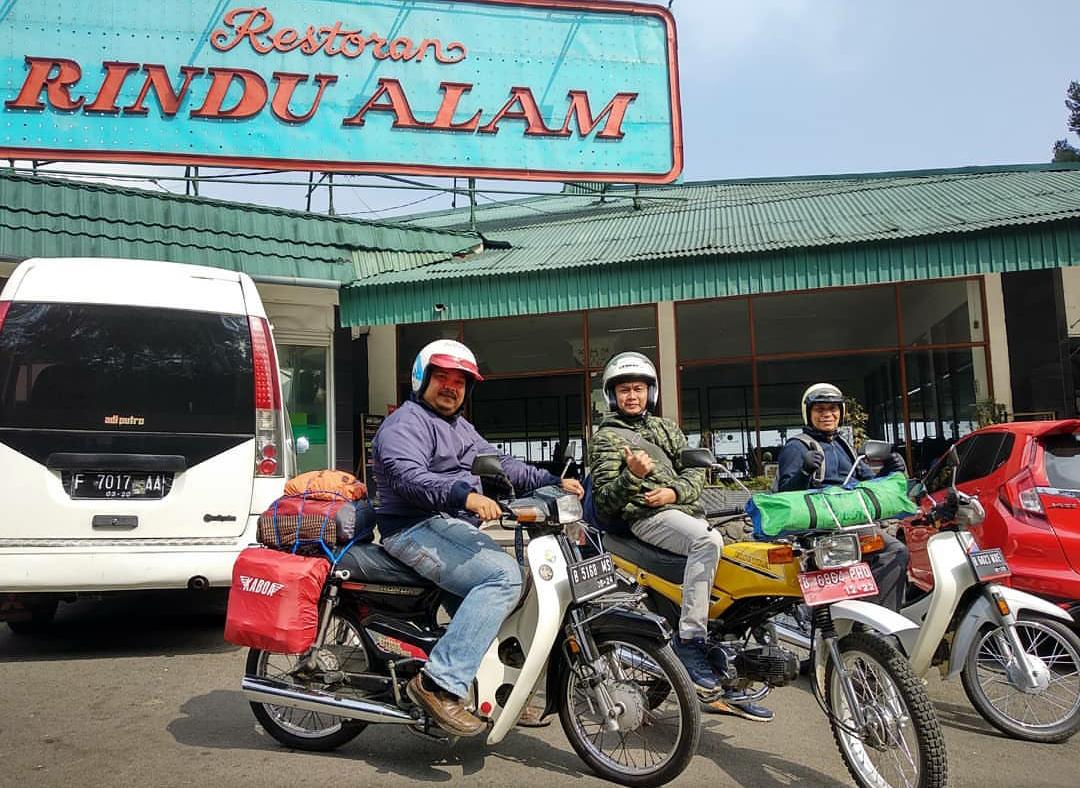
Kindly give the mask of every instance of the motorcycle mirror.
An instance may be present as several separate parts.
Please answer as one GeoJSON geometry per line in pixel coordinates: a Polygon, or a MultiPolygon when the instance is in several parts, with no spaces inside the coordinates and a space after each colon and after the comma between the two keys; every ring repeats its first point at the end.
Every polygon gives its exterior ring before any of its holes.
{"type": "Polygon", "coordinates": [[[471,471],[474,475],[481,477],[496,478],[501,478],[506,475],[502,467],[499,455],[495,454],[477,454],[472,462],[471,471]]]}
{"type": "Polygon", "coordinates": [[[303,454],[309,451],[310,447],[310,440],[305,436],[296,437],[295,448],[297,454],[303,454]]]}
{"type": "Polygon", "coordinates": [[[869,461],[883,461],[887,459],[892,452],[892,445],[886,441],[869,439],[865,441],[862,448],[862,452],[869,461]]]}
{"type": "Polygon", "coordinates": [[[680,462],[683,468],[711,468],[716,462],[715,456],[709,449],[704,447],[694,448],[687,447],[681,450],[680,455],[680,462]]]}
{"type": "Polygon", "coordinates": [[[947,468],[951,470],[951,476],[950,487],[955,488],[958,468],[960,464],[958,454],[954,445],[947,450],[944,460],[947,468]]]}

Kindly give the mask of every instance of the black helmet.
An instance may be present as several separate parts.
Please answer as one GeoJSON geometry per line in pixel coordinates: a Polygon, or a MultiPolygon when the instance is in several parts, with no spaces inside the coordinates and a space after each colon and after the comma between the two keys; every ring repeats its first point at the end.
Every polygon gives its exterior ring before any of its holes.
{"type": "Polygon", "coordinates": [[[812,407],[817,404],[837,404],[840,409],[840,416],[837,426],[843,426],[846,416],[846,406],[842,392],[836,386],[826,383],[816,383],[807,388],[802,397],[802,414],[805,425],[812,427],[811,414],[812,407]]]}

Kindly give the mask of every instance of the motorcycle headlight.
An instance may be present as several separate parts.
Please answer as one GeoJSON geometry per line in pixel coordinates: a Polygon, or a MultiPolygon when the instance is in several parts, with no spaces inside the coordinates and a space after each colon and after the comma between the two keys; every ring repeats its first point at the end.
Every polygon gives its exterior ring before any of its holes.
{"type": "Polygon", "coordinates": [[[560,496],[555,500],[557,521],[561,524],[566,524],[576,522],[583,519],[583,509],[580,499],[574,494],[560,496]]]}
{"type": "Polygon", "coordinates": [[[844,567],[858,562],[862,558],[857,534],[843,534],[820,538],[816,542],[814,548],[815,563],[818,569],[826,569],[844,567]]]}

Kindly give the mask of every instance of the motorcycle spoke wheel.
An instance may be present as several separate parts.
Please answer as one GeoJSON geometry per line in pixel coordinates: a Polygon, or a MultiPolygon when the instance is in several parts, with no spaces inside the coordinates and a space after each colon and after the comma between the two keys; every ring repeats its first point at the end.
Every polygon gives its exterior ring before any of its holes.
{"type": "MultiPolygon", "coordinates": [[[[345,618],[334,614],[329,623],[324,645],[318,652],[316,671],[309,680],[303,679],[297,670],[304,655],[284,655],[253,649],[248,654],[247,674],[261,678],[266,678],[313,689],[341,691],[339,686],[325,683],[326,673],[354,672],[358,673],[367,671],[368,659],[357,627],[345,618]]],[[[333,749],[350,740],[360,733],[366,725],[326,713],[264,703],[252,702],[251,707],[256,717],[267,732],[282,744],[298,749],[321,751],[333,749]]]]}
{"type": "Polygon", "coordinates": [[[1069,629],[1056,622],[1037,620],[1020,620],[1015,623],[1016,633],[1025,654],[1016,655],[1002,627],[987,627],[976,639],[966,659],[962,674],[963,685],[973,705],[991,724],[1012,737],[1036,742],[1059,742],[1068,739],[1080,728],[1080,639],[1069,629]],[[1039,689],[1027,692],[1012,682],[1022,664],[1021,659],[1039,675],[1039,689]]]}
{"type": "Polygon", "coordinates": [[[832,724],[834,736],[849,772],[863,788],[930,788],[944,785],[947,771],[944,741],[936,715],[923,687],[899,652],[877,637],[865,632],[846,636],[840,643],[841,657],[851,680],[856,702],[867,723],[863,729],[859,728],[843,688],[841,674],[830,661],[826,670],[826,701],[834,720],[832,724]]]}
{"type": "Polygon", "coordinates": [[[564,671],[560,684],[560,720],[571,744],[580,757],[599,775],[614,782],[644,788],[669,782],[683,771],[695,752],[700,734],[700,708],[689,678],[669,647],[627,636],[611,637],[597,641],[604,668],[603,687],[618,709],[616,730],[611,729],[599,706],[587,672],[564,671]]]}

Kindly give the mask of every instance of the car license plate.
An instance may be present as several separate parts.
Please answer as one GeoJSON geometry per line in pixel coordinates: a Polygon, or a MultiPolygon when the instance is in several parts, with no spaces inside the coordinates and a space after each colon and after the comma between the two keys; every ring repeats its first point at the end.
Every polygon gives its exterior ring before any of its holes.
{"type": "Polygon", "coordinates": [[[879,591],[869,566],[864,561],[846,567],[802,573],[798,575],[799,582],[806,604],[812,606],[832,603],[838,601],[876,595],[879,591]]]}
{"type": "Polygon", "coordinates": [[[615,589],[617,584],[615,576],[614,565],[610,554],[604,553],[594,558],[575,564],[571,564],[568,568],[569,579],[574,600],[579,603],[586,601],[615,589]]]}
{"type": "Polygon", "coordinates": [[[77,471],[62,473],[64,486],[72,499],[161,499],[168,493],[172,485],[174,475],[170,472],[77,471]]]}
{"type": "Polygon", "coordinates": [[[1011,576],[1011,571],[1001,550],[997,548],[981,550],[969,554],[969,559],[979,581],[986,582],[1011,576]]]}

